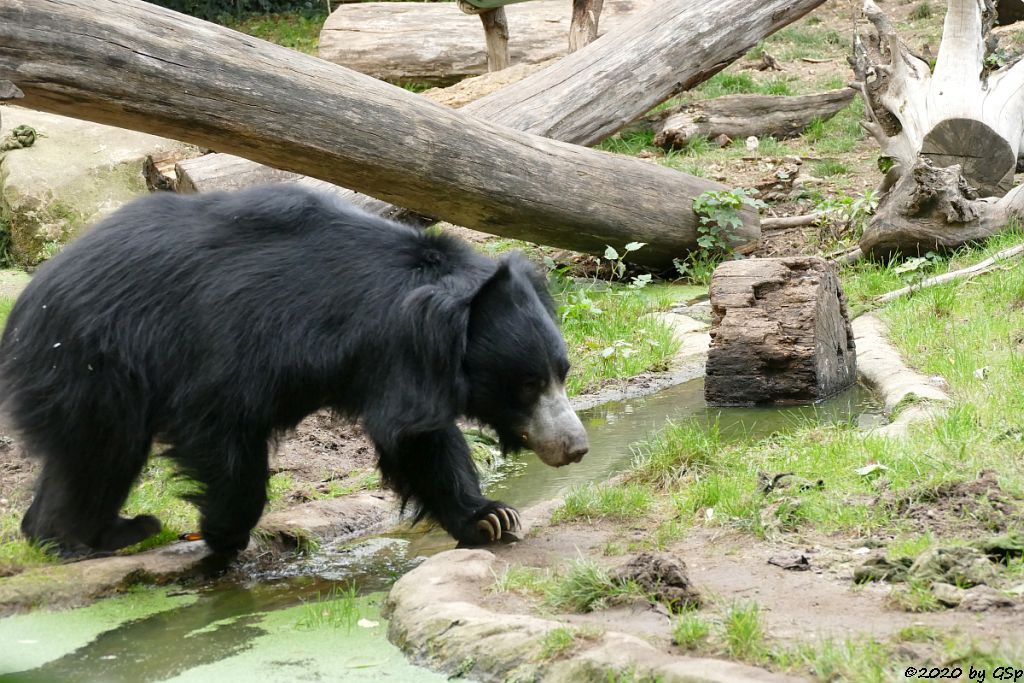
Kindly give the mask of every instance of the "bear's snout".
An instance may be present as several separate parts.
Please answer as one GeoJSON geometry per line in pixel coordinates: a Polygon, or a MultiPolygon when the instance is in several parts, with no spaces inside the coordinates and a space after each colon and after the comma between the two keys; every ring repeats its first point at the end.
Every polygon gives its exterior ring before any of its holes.
{"type": "Polygon", "coordinates": [[[555,467],[559,467],[580,461],[589,449],[588,437],[582,424],[569,403],[564,387],[559,383],[552,383],[549,388],[539,399],[526,430],[526,446],[534,451],[544,463],[555,467]]]}

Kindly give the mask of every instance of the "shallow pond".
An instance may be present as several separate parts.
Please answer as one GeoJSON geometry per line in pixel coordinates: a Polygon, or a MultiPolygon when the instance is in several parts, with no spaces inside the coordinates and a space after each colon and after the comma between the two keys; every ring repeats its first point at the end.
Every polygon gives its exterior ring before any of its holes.
{"type": "MultiPolygon", "coordinates": [[[[0,620],[0,682],[58,682],[258,681],[345,680],[442,681],[446,678],[410,664],[386,639],[386,624],[378,614],[387,587],[426,556],[454,546],[446,534],[399,531],[347,544],[326,545],[313,557],[298,559],[243,583],[224,582],[192,591],[147,589],[66,612],[38,612],[0,620]]],[[[591,438],[591,450],[581,463],[556,470],[545,466],[528,453],[502,465],[489,494],[521,508],[552,498],[573,484],[602,481],[627,467],[633,456],[631,446],[672,420],[692,418],[708,423],[716,421],[723,438],[758,437],[811,422],[853,421],[863,424],[875,421],[878,408],[869,393],[858,387],[816,406],[708,409],[703,402],[703,380],[695,380],[643,397],[607,404],[579,413],[591,438]]]]}

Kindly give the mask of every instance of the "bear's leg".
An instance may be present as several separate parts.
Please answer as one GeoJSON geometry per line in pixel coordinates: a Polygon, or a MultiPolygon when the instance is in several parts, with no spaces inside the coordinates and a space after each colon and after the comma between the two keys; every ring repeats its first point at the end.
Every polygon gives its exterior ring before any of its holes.
{"type": "Polygon", "coordinates": [[[268,437],[247,433],[223,436],[209,443],[194,443],[173,448],[170,454],[181,465],[184,472],[202,485],[202,492],[193,498],[201,511],[200,529],[204,540],[212,552],[204,567],[212,574],[226,567],[248,545],[251,531],[256,525],[263,512],[267,500],[268,464],[268,437]]]}
{"type": "Polygon", "coordinates": [[[403,499],[414,498],[421,507],[421,512],[433,518],[455,539],[466,545],[479,545],[501,540],[504,534],[509,536],[520,527],[518,514],[515,509],[502,503],[490,500],[482,495],[477,472],[464,437],[457,426],[453,425],[445,429],[402,439],[391,449],[377,445],[380,469],[385,479],[403,499]]]}
{"type": "Polygon", "coordinates": [[[79,556],[94,551],[111,552],[141,541],[160,531],[160,522],[148,514],[126,519],[118,514],[148,457],[149,439],[140,435],[136,438],[125,437],[120,444],[110,441],[90,447],[84,439],[74,444],[47,444],[43,454],[43,468],[38,480],[34,499],[22,522],[22,532],[34,541],[55,543],[64,556],[79,556]]]}

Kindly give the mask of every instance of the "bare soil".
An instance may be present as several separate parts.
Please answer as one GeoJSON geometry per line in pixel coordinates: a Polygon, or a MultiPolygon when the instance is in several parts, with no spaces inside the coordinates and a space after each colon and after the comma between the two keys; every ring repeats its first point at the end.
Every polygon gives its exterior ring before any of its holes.
{"type": "MultiPolygon", "coordinates": [[[[682,540],[669,546],[663,553],[685,563],[689,581],[702,598],[701,615],[712,619],[736,602],[755,602],[761,607],[764,626],[770,645],[783,647],[811,642],[842,641],[853,638],[898,639],[903,628],[937,628],[947,637],[959,637],[995,645],[1001,643],[1017,646],[1024,631],[1024,604],[971,616],[956,610],[922,613],[903,612],[890,602],[891,586],[883,583],[853,584],[853,571],[869,551],[859,540],[816,536],[759,541],[744,533],[696,527],[682,540]],[[808,560],[810,568],[802,571],[785,570],[769,561],[797,552],[808,560]]],[[[504,564],[546,568],[554,571],[582,555],[614,571],[637,554],[606,555],[605,548],[648,540],[648,529],[625,530],[605,521],[537,527],[524,541],[493,550],[504,564]]],[[[682,654],[682,650],[672,643],[672,616],[662,606],[634,600],[607,609],[585,614],[557,614],[557,618],[571,624],[594,626],[639,635],[671,652],[682,654]]],[[[484,598],[483,603],[493,611],[554,616],[535,596],[494,592],[484,598]]],[[[924,661],[940,656],[926,643],[903,643],[912,656],[924,661]]]]}

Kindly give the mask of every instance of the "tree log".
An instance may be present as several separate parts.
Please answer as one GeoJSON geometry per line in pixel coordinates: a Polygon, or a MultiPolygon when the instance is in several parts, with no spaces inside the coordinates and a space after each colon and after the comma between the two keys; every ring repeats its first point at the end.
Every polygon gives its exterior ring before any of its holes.
{"type": "MultiPolygon", "coordinates": [[[[390,82],[452,83],[466,77],[487,72],[487,53],[481,20],[458,11],[452,3],[396,2],[366,2],[341,6],[327,18],[320,35],[319,57],[390,82]]],[[[502,8],[507,18],[508,54],[510,63],[538,63],[568,54],[572,24],[572,0],[535,0],[502,8]]],[[[655,0],[605,0],[600,25],[601,32],[613,30],[658,4],[655,0]]]]}
{"type": "MultiPolygon", "coordinates": [[[[673,94],[702,82],[747,52],[754,44],[821,5],[824,0],[765,0],[752,9],[745,0],[720,0],[711,6],[696,6],[688,0],[664,0],[657,9],[637,17],[614,38],[599,40],[547,68],[465,107],[464,111],[496,123],[567,142],[590,145],[600,141],[673,94]],[[720,25],[732,25],[735,29],[730,35],[715,29],[720,25]]],[[[394,218],[407,219],[407,214],[374,198],[342,191],[341,196],[362,208],[394,218]]],[[[494,234],[530,239],[501,224],[492,223],[477,229],[494,234]]],[[[744,215],[749,227],[742,234],[754,234],[749,228],[750,215],[744,215]]],[[[630,255],[643,256],[646,248],[630,255]]]]}
{"type": "Polygon", "coordinates": [[[487,58],[487,68],[489,72],[501,71],[510,65],[509,40],[509,29],[506,12],[503,6],[483,12],[479,15],[485,36],[485,47],[487,58]]]}
{"type": "MultiPolygon", "coordinates": [[[[656,268],[671,268],[672,260],[696,246],[697,230],[691,199],[706,191],[724,186],[643,161],[585,149],[500,127],[429,102],[409,92],[327,62],[137,0],[0,0],[0,76],[24,91],[26,107],[174,137],[345,186],[469,228],[592,253],[633,241],[647,242],[632,261],[656,268]]],[[[760,228],[756,213],[745,211],[735,237],[738,244],[757,237],[760,228]]],[[[663,6],[683,15],[691,0],[669,0],[663,6]]],[[[570,57],[584,59],[600,40],[570,57]]]]}
{"type": "Polygon", "coordinates": [[[872,0],[864,0],[864,12],[874,30],[855,40],[854,68],[868,104],[865,127],[879,143],[887,172],[880,186],[879,208],[860,241],[863,252],[883,256],[896,252],[911,254],[941,247],[954,247],[1002,231],[1010,217],[1024,212],[1024,194],[1010,190],[1024,135],[1024,61],[989,72],[986,59],[996,45],[991,30],[996,14],[992,0],[948,0],[943,35],[934,68],[912,53],[896,34],[892,24],[872,0]]]}
{"type": "Polygon", "coordinates": [[[597,38],[599,31],[599,20],[602,12],[604,0],[573,0],[573,11],[569,37],[569,53],[574,52],[592,42],[597,38]]]}
{"type": "Polygon", "coordinates": [[[742,139],[752,136],[772,136],[779,139],[797,136],[815,119],[827,120],[850,104],[856,92],[847,88],[818,94],[797,96],[734,95],[684,105],[665,111],[654,124],[655,144],[664,148],[684,147],[690,140],[699,137],[711,139],[723,134],[732,139],[742,139]]]}
{"type": "Polygon", "coordinates": [[[710,289],[713,318],[704,396],[710,405],[749,405],[768,402],[817,402],[848,387],[856,380],[856,351],[845,299],[833,269],[825,260],[814,257],[788,257],[725,262],[717,268],[712,278],[710,289]]]}
{"type": "Polygon", "coordinates": [[[254,164],[247,159],[227,154],[208,154],[194,159],[182,160],[175,164],[174,170],[177,180],[177,190],[182,193],[199,193],[217,191],[230,191],[263,184],[295,181],[303,176],[258,164],[254,164]]]}

